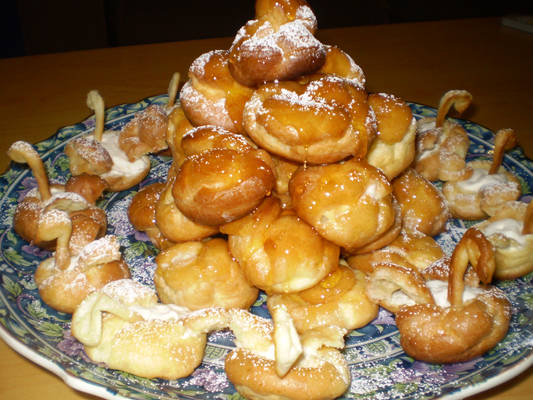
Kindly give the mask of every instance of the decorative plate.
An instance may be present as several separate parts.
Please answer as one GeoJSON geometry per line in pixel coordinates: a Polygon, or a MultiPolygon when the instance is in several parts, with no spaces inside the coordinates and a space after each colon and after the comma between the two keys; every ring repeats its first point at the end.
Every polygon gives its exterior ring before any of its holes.
{"type": "MultiPolygon", "coordinates": [[[[210,334],[203,362],[189,378],[172,381],[155,379],[149,380],[92,363],[84,353],[82,346],[70,334],[70,316],[51,309],[40,300],[32,275],[38,263],[51,255],[23,241],[12,229],[12,219],[17,203],[27,191],[36,186],[36,182],[26,165],[13,164],[0,180],[0,336],[7,344],[26,357],[61,377],[69,385],[79,390],[108,399],[216,399],[235,400],[241,398],[226,378],[223,368],[225,356],[233,346],[233,335],[227,331],[210,334]]],[[[513,305],[513,316],[508,334],[502,342],[484,356],[464,363],[444,365],[432,365],[416,361],[405,354],[399,344],[399,335],[392,315],[383,309],[371,324],[350,334],[347,340],[345,355],[350,365],[352,381],[344,399],[397,399],[462,398],[495,386],[515,376],[533,364],[533,273],[520,279],[495,283],[506,293],[513,305]]],[[[139,186],[120,193],[107,193],[98,205],[106,210],[109,222],[109,233],[119,236],[124,256],[131,269],[133,278],[151,286],[157,251],[144,234],[135,231],[128,221],[126,212],[132,197],[142,186],[165,179],[170,161],[169,157],[153,156],[151,173],[139,186]]],[[[68,141],[93,129],[95,120],[91,118],[78,124],[60,129],[53,137],[34,145],[43,158],[51,181],[64,183],[69,174],[68,161],[62,150],[68,141]]],[[[504,166],[518,176],[523,186],[523,201],[530,201],[533,184],[533,164],[519,147],[505,154],[504,166]]],[[[162,95],[146,99],[138,103],[114,107],[106,111],[106,129],[118,129],[138,111],[153,103],[165,104],[166,96],[162,95]]],[[[493,147],[493,132],[467,121],[457,120],[468,131],[471,141],[469,158],[486,157],[493,147]]],[[[451,220],[447,231],[436,238],[448,255],[469,224],[459,220],[451,220]]],[[[435,116],[435,109],[417,104],[411,104],[416,117],[435,116]]],[[[251,311],[268,317],[265,294],[261,294],[251,311]]]]}

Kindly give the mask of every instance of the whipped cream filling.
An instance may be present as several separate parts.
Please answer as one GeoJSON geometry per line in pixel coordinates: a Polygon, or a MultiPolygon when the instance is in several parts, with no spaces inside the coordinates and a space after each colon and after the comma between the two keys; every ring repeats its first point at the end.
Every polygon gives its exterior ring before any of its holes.
{"type": "Polygon", "coordinates": [[[142,318],[147,321],[156,320],[162,320],[166,321],[171,320],[178,320],[182,318],[191,312],[188,308],[172,304],[158,304],[160,303],[147,307],[137,305],[133,305],[129,307],[131,311],[137,314],[142,318]]]}
{"type": "MultiPolygon", "coordinates": [[[[450,307],[450,304],[448,300],[448,282],[439,280],[430,280],[425,283],[434,298],[436,305],[445,308],[450,307]]],[[[401,290],[397,290],[392,295],[392,301],[394,305],[403,306],[412,306],[416,304],[415,301],[401,290]]],[[[464,302],[474,299],[482,293],[483,289],[467,286],[465,285],[462,298],[464,302]]]]}
{"type": "Polygon", "coordinates": [[[135,176],[142,172],[146,167],[148,161],[144,158],[140,158],[133,162],[130,162],[126,154],[119,146],[119,139],[120,131],[105,131],[102,137],[101,143],[112,159],[113,165],[111,170],[102,175],[102,177],[135,176]]]}
{"type": "Polygon", "coordinates": [[[526,235],[522,234],[523,226],[523,222],[517,220],[512,218],[505,218],[498,220],[494,221],[480,227],[480,230],[488,237],[493,236],[491,235],[499,234],[507,238],[515,241],[522,246],[526,244],[526,235]]]}
{"type": "Polygon", "coordinates": [[[479,191],[484,187],[488,185],[493,185],[504,184],[508,181],[505,176],[501,174],[489,174],[489,170],[478,168],[474,168],[472,174],[468,179],[457,182],[458,187],[464,192],[475,193],[479,191]]]}

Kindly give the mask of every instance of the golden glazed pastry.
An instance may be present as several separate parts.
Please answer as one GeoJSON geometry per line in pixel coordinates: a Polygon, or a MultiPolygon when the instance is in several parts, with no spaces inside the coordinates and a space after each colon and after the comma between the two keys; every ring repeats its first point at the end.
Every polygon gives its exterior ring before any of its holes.
{"type": "Polygon", "coordinates": [[[447,257],[442,249],[439,245],[432,237],[420,234],[415,234],[402,231],[394,241],[382,248],[368,253],[352,255],[347,260],[348,264],[353,268],[361,271],[367,274],[371,274],[376,266],[389,263],[399,265],[422,272],[433,265],[443,263],[447,257]]]}
{"type": "Polygon", "coordinates": [[[367,154],[367,161],[372,165],[382,170],[390,181],[397,176],[409,166],[413,161],[415,157],[415,153],[416,121],[408,104],[403,100],[394,95],[383,93],[375,93],[368,96],[368,101],[370,106],[375,113],[378,131],[377,137],[373,142],[367,154]]]}
{"type": "MultiPolygon", "coordinates": [[[[210,125],[200,126],[190,130],[187,134],[182,137],[181,146],[181,153],[186,157],[206,151],[214,149],[228,149],[243,152],[254,150],[258,147],[247,137],[229,132],[222,128],[210,125]]],[[[300,164],[271,154],[265,159],[271,167],[275,180],[273,191],[282,201],[286,208],[291,201],[288,194],[288,184],[293,172],[297,169],[300,164]]]]}
{"type": "MultiPolygon", "coordinates": [[[[221,127],[213,125],[202,125],[194,128],[188,131],[181,139],[181,150],[184,156],[187,157],[200,154],[204,152],[217,149],[222,150],[222,149],[233,150],[242,153],[248,152],[257,149],[257,146],[247,138],[245,136],[231,132],[221,127]]],[[[265,161],[270,162],[270,158],[265,155],[265,161]]]]}
{"type": "Polygon", "coordinates": [[[359,86],[365,87],[366,78],[362,69],[353,59],[352,57],[338,47],[330,45],[325,45],[326,53],[326,59],[324,65],[316,72],[319,73],[336,75],[350,80],[359,86]]]}
{"type": "Polygon", "coordinates": [[[244,126],[247,133],[259,146],[276,155],[301,163],[307,162],[315,164],[336,162],[350,156],[365,157],[370,146],[376,135],[375,117],[368,104],[366,91],[361,87],[346,79],[337,76],[317,74],[303,77],[296,81],[278,81],[260,86],[245,105],[244,114],[244,126]]]}
{"type": "Polygon", "coordinates": [[[449,205],[453,217],[471,220],[482,219],[495,213],[501,205],[518,199],[522,193],[520,181],[511,173],[506,170],[501,164],[504,151],[510,146],[516,145],[516,137],[514,131],[507,129],[499,130],[496,135],[493,160],[473,160],[466,165],[473,173],[466,179],[446,182],[443,186],[442,191],[449,205]]]}
{"type": "Polygon", "coordinates": [[[175,244],[163,235],[156,224],[156,207],[160,199],[161,194],[167,185],[162,182],[157,182],[144,187],[134,195],[128,209],[128,218],[130,222],[135,229],[146,233],[152,243],[159,249],[165,249],[175,244]]]}
{"type": "Polygon", "coordinates": [[[400,206],[402,217],[403,229],[409,232],[433,236],[445,231],[447,222],[451,216],[450,210],[446,201],[439,189],[415,170],[410,168],[392,181],[392,187],[394,195],[400,206]]]}
{"type": "Polygon", "coordinates": [[[514,279],[525,275],[533,270],[533,201],[527,204],[519,201],[512,201],[504,204],[488,219],[476,225],[476,226],[488,239],[494,247],[496,267],[494,275],[499,279],[514,279]]]}
{"type": "Polygon", "coordinates": [[[143,110],[136,113],[133,118],[122,129],[118,141],[119,147],[127,156],[130,162],[133,162],[145,155],[151,153],[156,153],[168,148],[167,140],[168,116],[175,106],[175,100],[180,77],[179,73],[174,73],[169,84],[168,96],[168,100],[165,106],[153,104],[143,110]]]}
{"type": "Polygon", "coordinates": [[[270,310],[283,304],[291,316],[298,332],[309,330],[321,327],[336,326],[348,330],[356,329],[366,325],[377,316],[378,308],[377,304],[369,300],[366,294],[366,278],[362,272],[350,269],[346,264],[341,263],[316,285],[308,289],[296,293],[284,294],[275,294],[268,296],[267,304],[270,310]]]}
{"type": "Polygon", "coordinates": [[[206,343],[206,335],[210,330],[221,329],[229,325],[227,314],[224,310],[214,308],[191,312],[185,308],[172,305],[157,304],[157,296],[153,290],[129,279],[123,279],[109,284],[87,297],[75,311],[72,321],[72,335],[83,344],[86,353],[95,362],[104,363],[109,368],[117,369],[146,378],[159,378],[173,380],[190,375],[202,360],[206,343]]]}
{"type": "Polygon", "coordinates": [[[157,267],[154,276],[155,287],[162,302],[186,307],[192,310],[211,307],[236,308],[248,309],[257,298],[258,290],[249,283],[239,265],[231,255],[226,241],[220,237],[208,240],[180,243],[162,251],[156,258],[157,267]]]}
{"type": "Polygon", "coordinates": [[[205,53],[193,61],[189,69],[189,79],[182,88],[180,94],[180,102],[187,117],[194,126],[205,125],[217,125],[233,132],[244,133],[242,118],[244,105],[252,94],[253,89],[242,85],[234,79],[230,72],[228,64],[229,52],[224,50],[215,50],[205,53]]]}
{"type": "Polygon", "coordinates": [[[465,112],[473,99],[469,92],[462,90],[450,90],[442,96],[439,105],[437,118],[422,118],[417,123],[416,152],[414,167],[422,176],[431,181],[441,180],[443,181],[463,179],[469,176],[471,172],[466,166],[466,156],[470,143],[467,133],[459,124],[445,118],[452,106],[460,113],[465,112]]]}
{"type": "Polygon", "coordinates": [[[448,284],[437,281],[432,290],[434,301],[404,306],[396,313],[396,322],[400,335],[400,343],[407,354],[418,360],[435,363],[450,363],[467,361],[483,354],[492,348],[505,337],[510,322],[511,306],[503,292],[496,287],[484,286],[477,288],[469,288],[464,285],[465,272],[470,264],[475,269],[480,280],[486,285],[492,280],[495,266],[492,245],[478,229],[470,228],[464,235],[453,252],[451,263],[451,270],[448,284]]]}
{"type": "Polygon", "coordinates": [[[104,131],[104,123],[105,113],[103,99],[96,90],[88,93],[87,102],[88,106],[95,111],[96,125],[93,134],[76,138],[68,142],[65,147],[65,152],[69,159],[69,164],[72,175],[79,175],[85,173],[99,176],[106,181],[108,191],[120,191],[125,190],[141,182],[146,176],[150,169],[150,159],[144,155],[132,162],[124,151],[119,147],[120,131],[104,131]]]}
{"type": "Polygon", "coordinates": [[[84,197],[93,206],[107,188],[107,183],[100,177],[96,175],[89,175],[84,173],[80,175],[72,176],[69,178],[65,185],[65,191],[77,193],[84,197]]]}
{"type": "Polygon", "coordinates": [[[290,80],[305,74],[313,73],[324,64],[326,56],[325,47],[313,36],[317,26],[316,18],[305,0],[257,0],[255,19],[249,21],[239,29],[229,50],[229,68],[233,77],[239,82],[244,85],[253,87],[264,82],[279,80],[290,80]]]}
{"type": "Polygon", "coordinates": [[[410,306],[417,304],[433,304],[434,301],[432,293],[424,277],[419,271],[408,266],[390,262],[382,262],[374,265],[368,277],[367,291],[367,295],[369,299],[392,313],[398,313],[403,307],[410,306]]]}
{"type": "Polygon", "coordinates": [[[123,127],[119,136],[118,143],[121,150],[128,156],[128,160],[132,162],[147,154],[158,152],[167,148],[166,138],[168,123],[168,116],[164,108],[154,103],[138,113],[123,127]]]}
{"type": "Polygon", "coordinates": [[[55,241],[43,241],[38,235],[38,226],[41,215],[49,209],[58,208],[68,213],[72,221],[72,234],[69,241],[70,248],[74,251],[84,246],[95,239],[104,235],[107,227],[107,220],[104,211],[94,206],[94,202],[102,193],[105,186],[99,178],[93,179],[87,176],[81,176],[77,178],[70,178],[65,185],[54,184],[50,185],[43,163],[36,151],[28,142],[18,141],[11,145],[8,151],[8,156],[16,162],[27,163],[30,167],[37,181],[37,189],[31,190],[17,205],[13,219],[14,230],[25,240],[37,246],[48,249],[54,249],[55,241]]]}
{"type": "Polygon", "coordinates": [[[169,171],[169,178],[163,190],[159,195],[159,199],[156,203],[155,210],[155,222],[156,226],[160,231],[163,236],[172,242],[177,243],[194,240],[199,240],[215,234],[219,231],[217,226],[211,226],[197,223],[186,217],[177,207],[172,192],[173,185],[175,181],[175,175],[172,171],[173,167],[169,171]]]}
{"type": "Polygon", "coordinates": [[[365,161],[353,158],[342,163],[301,168],[292,176],[289,186],[293,206],[298,216],[315,228],[320,235],[341,247],[350,253],[369,251],[385,246],[397,237],[401,229],[401,221],[398,217],[400,212],[395,206],[390,183],[382,172],[365,161]]]}
{"type": "Polygon", "coordinates": [[[167,142],[173,159],[173,163],[179,166],[184,162],[185,157],[181,149],[181,142],[184,135],[194,127],[186,117],[182,107],[178,105],[179,106],[174,107],[172,111],[169,115],[169,118],[167,132],[167,142]]]}
{"type": "Polygon", "coordinates": [[[59,311],[72,314],[76,308],[87,295],[99,289],[109,282],[130,277],[129,268],[123,260],[119,248],[118,240],[113,236],[106,236],[91,242],[75,253],[69,249],[69,242],[72,230],[72,223],[68,215],[63,210],[51,209],[40,216],[38,228],[38,235],[41,240],[48,241],[58,239],[54,256],[40,263],[35,272],[34,278],[42,300],[51,307],[59,311]]]}
{"type": "Polygon", "coordinates": [[[279,198],[284,209],[291,209],[292,207],[289,190],[289,183],[292,176],[301,165],[301,163],[294,162],[271,154],[273,172],[275,177],[275,183],[273,191],[273,195],[279,198]]]}
{"type": "Polygon", "coordinates": [[[290,316],[283,306],[272,308],[272,320],[264,319],[243,310],[231,310],[231,319],[230,328],[235,334],[237,347],[228,354],[225,361],[225,370],[228,378],[242,396],[248,399],[297,400],[334,399],[342,395],[349,388],[350,376],[348,366],[339,349],[344,347],[343,337],[346,331],[335,327],[328,327],[318,330],[311,331],[298,335],[295,329],[290,316]]]}
{"type": "Polygon", "coordinates": [[[237,259],[247,278],[253,285],[269,293],[288,293],[300,291],[313,286],[326,276],[338,264],[339,254],[339,247],[324,239],[310,226],[292,212],[282,210],[280,201],[274,197],[267,197],[259,207],[250,214],[240,219],[221,226],[220,231],[227,235],[231,254],[237,259]]]}
{"type": "MultiPolygon", "coordinates": [[[[265,197],[270,194],[274,184],[274,177],[271,167],[271,161],[267,152],[263,150],[257,150],[246,144],[249,148],[241,149],[241,145],[233,147],[226,145],[230,141],[223,140],[223,146],[216,145],[215,141],[208,141],[207,150],[188,156],[177,173],[176,179],[172,188],[172,192],[176,205],[183,214],[197,223],[214,226],[229,222],[245,215],[258,206],[265,197]]],[[[188,139],[195,135],[199,131],[190,131],[182,141],[182,149],[187,148],[188,139]]],[[[222,131],[228,136],[237,135],[216,127],[210,127],[212,133],[216,136],[222,131]]]]}

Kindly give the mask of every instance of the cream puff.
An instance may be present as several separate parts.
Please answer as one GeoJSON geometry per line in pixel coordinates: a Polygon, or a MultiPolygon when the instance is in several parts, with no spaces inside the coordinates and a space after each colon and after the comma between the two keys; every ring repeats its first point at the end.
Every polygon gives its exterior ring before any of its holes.
{"type": "Polygon", "coordinates": [[[441,191],[431,182],[425,178],[414,169],[410,168],[392,181],[392,187],[394,195],[399,204],[401,210],[403,229],[414,234],[419,233],[430,236],[434,236],[446,230],[446,223],[451,217],[451,213],[447,202],[441,191]]]}
{"type": "Polygon", "coordinates": [[[295,293],[283,294],[273,294],[268,297],[267,302],[269,309],[283,305],[291,316],[297,331],[302,332],[321,327],[336,326],[350,331],[365,326],[377,316],[378,306],[366,296],[366,276],[361,272],[350,268],[342,262],[313,287],[295,293]]]}
{"type": "Polygon", "coordinates": [[[313,36],[317,26],[316,18],[313,12],[305,0],[284,0],[280,1],[264,0],[257,0],[256,5],[255,19],[249,21],[239,29],[229,50],[229,68],[233,77],[243,85],[253,87],[265,82],[294,79],[302,75],[315,72],[325,63],[326,53],[324,45],[313,36]]]}
{"type": "Polygon", "coordinates": [[[214,50],[203,54],[193,61],[189,69],[189,79],[182,88],[180,94],[180,103],[188,119],[194,126],[207,125],[216,125],[233,132],[244,133],[242,122],[244,105],[251,96],[253,89],[241,84],[233,78],[229,68],[229,52],[225,50],[214,50]]]}
{"type": "Polygon", "coordinates": [[[415,143],[416,133],[416,121],[408,104],[398,97],[390,94],[382,93],[375,93],[368,96],[368,101],[370,106],[375,114],[377,123],[378,133],[370,148],[366,157],[368,162],[375,167],[383,171],[390,181],[406,169],[414,161],[416,147],[415,143]]]}
{"type": "Polygon", "coordinates": [[[237,262],[230,254],[226,240],[219,237],[202,241],[193,241],[177,244],[160,252],[156,258],[157,267],[154,274],[154,283],[160,299],[163,303],[180,305],[193,310],[210,307],[237,308],[248,309],[255,301],[258,295],[258,289],[252,286],[247,280],[243,271],[237,262]]]}
{"type": "Polygon", "coordinates": [[[292,203],[297,215],[316,229],[320,235],[351,253],[370,251],[388,244],[397,237],[401,229],[401,220],[399,216],[399,210],[394,201],[391,184],[382,172],[365,161],[354,158],[339,163],[301,168],[295,172],[289,184],[292,203]]]}
{"type": "Polygon", "coordinates": [[[340,252],[339,247],[325,239],[312,227],[289,210],[282,210],[281,203],[277,198],[271,196],[266,198],[260,206],[248,215],[235,221],[221,226],[220,231],[227,235],[231,254],[237,259],[247,278],[252,284],[268,293],[289,293],[304,290],[315,285],[327,275],[337,265],[340,252]]]}
{"type": "Polygon", "coordinates": [[[377,131],[374,113],[370,109],[366,91],[361,87],[346,79],[333,75],[315,74],[292,81],[278,81],[260,86],[245,105],[244,114],[244,126],[247,134],[261,147],[276,155],[296,162],[317,164],[337,162],[351,156],[361,158],[365,157],[377,131]]]}

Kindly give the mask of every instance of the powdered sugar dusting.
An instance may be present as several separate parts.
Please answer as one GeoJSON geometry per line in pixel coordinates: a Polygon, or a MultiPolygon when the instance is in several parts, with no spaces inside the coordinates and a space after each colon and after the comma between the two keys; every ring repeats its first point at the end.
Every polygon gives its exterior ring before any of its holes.
{"type": "Polygon", "coordinates": [[[119,280],[113,281],[105,285],[100,291],[105,294],[126,304],[133,304],[140,299],[147,298],[155,298],[156,294],[154,290],[132,279],[121,279],[119,280]]]}
{"type": "Polygon", "coordinates": [[[121,258],[120,246],[116,237],[112,235],[106,235],[106,236],[91,242],[82,249],[79,256],[79,265],[95,265],[118,260],[121,258]]]}
{"type": "Polygon", "coordinates": [[[213,114],[219,119],[222,118],[229,118],[227,109],[226,108],[226,98],[222,97],[214,100],[208,98],[193,86],[192,81],[187,81],[183,87],[180,95],[183,103],[187,103],[194,107],[198,113],[205,116],[213,114]]]}
{"type": "Polygon", "coordinates": [[[306,5],[302,5],[298,7],[298,8],[295,14],[296,19],[301,21],[304,26],[311,31],[314,31],[317,27],[317,20],[315,15],[310,7],[306,5]]]}
{"type": "Polygon", "coordinates": [[[315,38],[302,21],[297,20],[284,24],[276,31],[268,21],[264,22],[257,30],[254,35],[247,37],[246,27],[240,29],[236,37],[234,43],[239,45],[239,55],[243,57],[256,57],[260,59],[269,59],[277,57],[289,57],[288,51],[301,51],[305,49],[315,49],[324,50],[322,44],[315,38]]]}
{"type": "Polygon", "coordinates": [[[191,64],[189,68],[189,73],[196,76],[204,76],[206,71],[205,70],[206,65],[209,63],[213,56],[222,55],[228,53],[224,50],[212,50],[201,55],[194,60],[191,64]]]}

